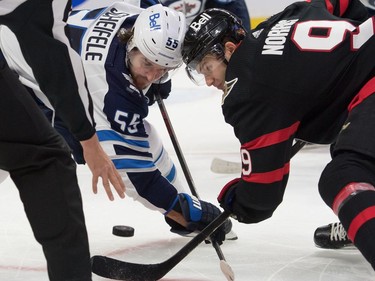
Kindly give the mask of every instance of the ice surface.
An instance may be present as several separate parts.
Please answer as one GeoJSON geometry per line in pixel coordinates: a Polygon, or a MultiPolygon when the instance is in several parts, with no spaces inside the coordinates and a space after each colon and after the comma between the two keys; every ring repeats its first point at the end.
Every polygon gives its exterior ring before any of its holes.
{"type": "MultiPolygon", "coordinates": [[[[234,230],[239,236],[238,241],[228,241],[222,245],[222,250],[238,281],[366,281],[375,280],[375,275],[372,269],[356,249],[350,250],[324,250],[316,248],[313,243],[313,233],[316,227],[338,220],[335,216],[319,197],[317,186],[320,172],[329,160],[327,146],[304,149],[292,159],[290,178],[283,203],[269,220],[253,225],[244,225],[234,221],[234,230]]],[[[180,249],[189,240],[171,233],[161,214],[148,210],[130,198],[120,199],[110,202],[101,188],[96,196],[91,192],[91,175],[86,166],[79,166],[78,175],[82,192],[92,255],[106,255],[116,258],[139,263],[158,263],[167,259],[180,249]],[[112,236],[112,226],[119,224],[135,227],[135,236],[130,238],[112,236]]],[[[239,161],[238,150],[238,142],[235,138],[230,127],[225,123],[221,114],[221,93],[213,89],[197,87],[188,81],[181,72],[176,74],[172,93],[165,103],[170,117],[200,197],[217,204],[216,197],[223,185],[228,181],[238,175],[213,174],[210,170],[212,158],[217,157],[232,161],[239,161]]],[[[35,242],[16,189],[9,178],[1,186],[0,211],[0,280],[9,281],[17,280],[38,281],[48,280],[44,260],[40,246],[35,242]]],[[[202,244],[166,275],[162,280],[169,281],[215,281],[226,280],[220,270],[218,257],[211,245],[202,244]]],[[[158,108],[156,104],[150,108],[149,120],[158,130],[167,149],[179,168],[178,162],[158,108]]],[[[93,280],[106,280],[94,275],[93,280]]],[[[180,180],[185,182],[180,169],[180,180]]]]}

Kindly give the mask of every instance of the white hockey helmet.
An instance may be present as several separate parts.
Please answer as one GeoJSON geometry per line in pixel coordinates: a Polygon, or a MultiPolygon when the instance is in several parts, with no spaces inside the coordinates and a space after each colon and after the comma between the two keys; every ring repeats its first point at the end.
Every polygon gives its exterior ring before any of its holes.
{"type": "Polygon", "coordinates": [[[163,67],[174,68],[179,67],[182,63],[182,45],[186,29],[186,20],[184,14],[164,6],[159,4],[149,7],[140,13],[134,24],[134,33],[127,46],[128,52],[136,46],[144,56],[151,61],[163,67]]]}

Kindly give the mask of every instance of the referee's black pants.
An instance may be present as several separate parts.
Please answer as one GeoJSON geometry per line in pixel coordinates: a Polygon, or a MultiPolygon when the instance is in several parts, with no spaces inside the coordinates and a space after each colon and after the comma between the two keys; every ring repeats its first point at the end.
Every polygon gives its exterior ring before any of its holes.
{"type": "Polygon", "coordinates": [[[50,280],[79,281],[91,280],[90,257],[87,233],[85,225],[81,196],[76,176],[76,165],[72,159],[67,145],[51,126],[24,87],[4,62],[0,62],[0,168],[9,172],[12,179],[17,187],[36,240],[42,245],[47,262],[48,272],[50,280]]]}

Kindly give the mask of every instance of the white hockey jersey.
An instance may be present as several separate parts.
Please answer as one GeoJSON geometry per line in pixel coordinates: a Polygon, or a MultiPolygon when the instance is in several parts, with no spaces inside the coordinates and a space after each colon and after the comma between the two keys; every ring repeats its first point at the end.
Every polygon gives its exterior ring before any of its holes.
{"type": "MultiPolygon", "coordinates": [[[[68,19],[69,35],[72,47],[80,54],[84,68],[88,86],[94,106],[94,116],[97,134],[103,148],[112,160],[122,176],[125,184],[127,194],[152,209],[158,210],[163,213],[169,209],[178,194],[184,190],[179,190],[172,184],[176,178],[176,170],[174,165],[163,148],[161,142],[152,126],[144,120],[148,114],[148,98],[132,84],[131,76],[125,62],[126,52],[126,46],[118,40],[117,33],[120,28],[131,28],[142,9],[124,2],[116,2],[109,6],[92,10],[83,10],[73,11],[68,19]]],[[[16,50],[10,40],[14,40],[9,30],[1,30],[2,40],[6,38],[7,45],[3,51],[8,57],[10,66],[22,75],[21,81],[34,89],[39,90],[26,63],[17,56],[9,55],[16,50]]],[[[150,86],[149,91],[155,89],[150,86]]],[[[71,105],[73,111],[75,105],[71,105]]]]}

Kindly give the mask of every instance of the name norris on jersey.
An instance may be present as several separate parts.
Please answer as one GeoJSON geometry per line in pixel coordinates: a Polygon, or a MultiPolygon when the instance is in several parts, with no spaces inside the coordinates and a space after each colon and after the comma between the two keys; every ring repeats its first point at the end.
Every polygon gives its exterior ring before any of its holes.
{"type": "Polygon", "coordinates": [[[99,19],[91,31],[90,35],[87,39],[86,48],[85,61],[101,61],[103,57],[105,48],[109,45],[108,42],[113,36],[112,35],[117,32],[118,26],[117,28],[118,23],[123,21],[121,19],[129,15],[128,13],[120,12],[115,8],[112,8],[111,10],[101,15],[99,19]]]}
{"type": "Polygon", "coordinates": [[[265,45],[263,47],[262,54],[265,55],[283,55],[284,45],[286,41],[286,38],[290,31],[294,23],[298,21],[298,19],[294,19],[296,20],[282,20],[278,22],[275,26],[273,26],[267,35],[267,37],[265,41],[265,45]]]}

